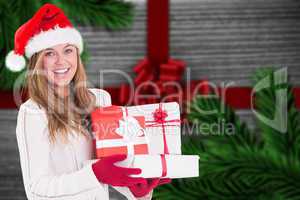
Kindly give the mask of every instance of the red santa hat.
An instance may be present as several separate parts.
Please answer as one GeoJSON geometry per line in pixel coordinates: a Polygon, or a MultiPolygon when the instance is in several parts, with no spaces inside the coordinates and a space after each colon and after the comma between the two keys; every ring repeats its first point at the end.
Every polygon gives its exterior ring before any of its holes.
{"type": "Polygon", "coordinates": [[[27,65],[23,56],[24,54],[28,59],[35,53],[47,48],[60,44],[67,43],[75,45],[79,50],[80,55],[83,50],[83,43],[81,35],[78,30],[75,29],[67,17],[66,17],[61,9],[52,4],[47,3],[38,10],[33,17],[20,27],[18,29],[15,33],[14,44],[14,50],[8,53],[5,60],[6,67],[13,71],[20,71],[27,65]]]}

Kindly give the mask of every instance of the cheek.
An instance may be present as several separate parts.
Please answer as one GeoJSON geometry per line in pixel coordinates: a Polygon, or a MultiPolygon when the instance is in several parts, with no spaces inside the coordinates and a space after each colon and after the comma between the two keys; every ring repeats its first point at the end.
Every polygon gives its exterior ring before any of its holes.
{"type": "Polygon", "coordinates": [[[77,55],[78,54],[74,53],[70,55],[70,61],[72,64],[72,66],[77,66],[77,55]]]}
{"type": "Polygon", "coordinates": [[[52,80],[54,78],[53,75],[52,69],[54,65],[54,61],[50,59],[46,58],[44,58],[43,61],[43,68],[44,72],[48,79],[52,80]]]}
{"type": "Polygon", "coordinates": [[[51,69],[55,62],[56,61],[52,58],[49,58],[45,56],[43,59],[43,63],[44,69],[51,69]]]}
{"type": "Polygon", "coordinates": [[[72,75],[74,75],[77,69],[77,55],[75,54],[69,57],[68,58],[68,63],[71,65],[72,75]]]}

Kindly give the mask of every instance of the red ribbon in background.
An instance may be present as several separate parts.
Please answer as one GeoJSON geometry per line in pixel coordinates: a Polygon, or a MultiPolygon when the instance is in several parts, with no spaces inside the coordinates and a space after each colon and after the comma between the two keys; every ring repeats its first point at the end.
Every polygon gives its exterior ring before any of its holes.
{"type": "MultiPolygon", "coordinates": [[[[252,87],[240,87],[232,87],[226,88],[226,92],[223,98],[228,106],[234,109],[251,109],[251,95],[252,87]]],[[[112,104],[117,105],[124,105],[130,99],[130,95],[131,91],[129,85],[125,84],[121,87],[107,87],[103,89],[109,92],[111,96],[112,100],[112,104]],[[120,101],[120,94],[122,89],[125,97],[124,97],[123,101],[120,101]]],[[[204,83],[201,88],[197,90],[197,85],[208,81],[194,80],[189,83],[191,87],[189,91],[183,83],[181,88],[183,92],[182,97],[182,101],[178,101],[179,104],[191,101],[194,95],[201,94],[207,94],[206,91],[208,90],[204,83]]],[[[0,109],[18,109],[19,103],[15,102],[14,95],[13,97],[13,92],[9,91],[0,91],[0,96],[2,100],[0,102],[0,109]]],[[[297,109],[300,109],[300,88],[298,87],[293,88],[293,93],[295,100],[295,105],[297,109]]],[[[143,99],[137,103],[141,105],[148,102],[154,103],[158,103],[160,101],[157,99],[151,99],[151,98],[143,102],[143,99]]],[[[28,93],[27,95],[26,89],[22,96],[22,102],[25,102],[28,98],[28,93]]],[[[218,92],[224,90],[223,88],[218,88],[218,92]]],[[[184,112],[184,110],[181,111],[184,112]]]]}
{"type": "MultiPolygon", "coordinates": [[[[174,93],[175,88],[174,86],[164,87],[161,86],[163,82],[168,81],[180,81],[185,69],[186,65],[184,61],[178,60],[173,59],[169,57],[169,0],[148,0],[147,3],[147,57],[139,61],[133,70],[137,74],[134,82],[136,86],[145,83],[149,81],[157,85],[160,92],[163,96],[174,93]]],[[[147,84],[142,87],[141,93],[146,94],[151,94],[155,92],[152,86],[147,84]]],[[[124,96],[120,98],[124,99],[124,96]]],[[[151,99],[150,102],[154,102],[151,99]]],[[[125,95],[121,93],[121,95],[125,95]]]]}

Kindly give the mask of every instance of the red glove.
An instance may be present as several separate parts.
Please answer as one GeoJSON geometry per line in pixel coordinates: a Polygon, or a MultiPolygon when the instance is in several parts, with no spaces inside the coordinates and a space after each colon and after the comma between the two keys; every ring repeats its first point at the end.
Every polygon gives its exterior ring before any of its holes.
{"type": "Polygon", "coordinates": [[[155,188],[160,185],[167,184],[171,182],[171,179],[167,178],[162,178],[164,179],[158,178],[153,178],[151,179],[146,179],[141,183],[139,183],[129,186],[128,187],[134,196],[138,198],[146,195],[150,192],[155,188]]]}
{"type": "Polygon", "coordinates": [[[114,156],[105,157],[92,164],[92,168],[94,173],[98,180],[100,182],[114,186],[130,186],[138,183],[145,182],[145,178],[137,178],[131,177],[129,176],[135,174],[139,174],[141,173],[141,169],[137,168],[127,168],[121,167],[114,165],[114,163],[123,160],[128,156],[124,155],[112,155],[114,156]]]}

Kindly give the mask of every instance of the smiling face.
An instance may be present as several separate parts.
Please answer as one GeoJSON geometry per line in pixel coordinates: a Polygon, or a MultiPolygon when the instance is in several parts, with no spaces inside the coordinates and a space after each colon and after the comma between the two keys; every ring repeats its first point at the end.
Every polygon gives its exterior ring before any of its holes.
{"type": "Polygon", "coordinates": [[[75,46],[68,44],[60,44],[44,50],[43,62],[43,66],[47,76],[48,81],[56,86],[68,86],[69,84],[72,80],[76,72],[77,68],[77,50],[75,46]]]}

